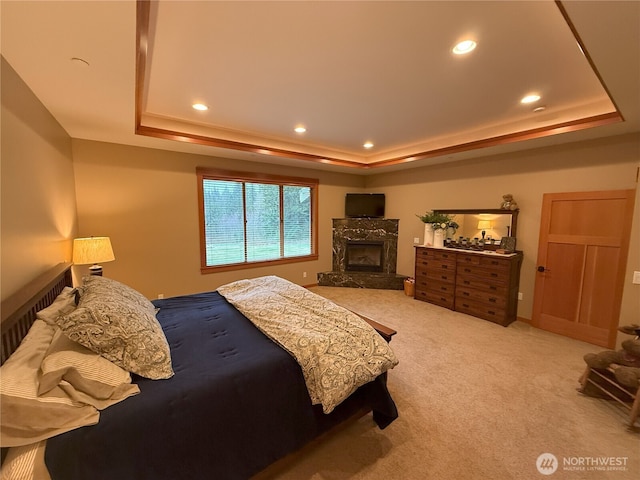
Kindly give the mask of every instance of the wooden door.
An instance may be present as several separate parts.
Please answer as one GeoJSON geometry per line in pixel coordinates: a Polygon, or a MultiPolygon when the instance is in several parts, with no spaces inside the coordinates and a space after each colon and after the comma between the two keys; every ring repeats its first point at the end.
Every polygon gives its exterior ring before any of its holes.
{"type": "Polygon", "coordinates": [[[622,191],[582,192],[544,194],[543,199],[532,322],[534,326],[577,339],[609,348],[614,348],[619,318],[634,204],[635,189],[622,191]]]}

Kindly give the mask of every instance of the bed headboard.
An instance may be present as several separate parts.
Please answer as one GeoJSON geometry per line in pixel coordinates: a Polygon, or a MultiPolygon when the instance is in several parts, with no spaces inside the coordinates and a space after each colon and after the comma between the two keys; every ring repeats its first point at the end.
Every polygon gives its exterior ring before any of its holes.
{"type": "Polygon", "coordinates": [[[4,363],[19,345],[36,318],[36,312],[50,305],[66,286],[72,286],[71,263],[61,263],[38,277],[14,294],[2,302],[0,308],[0,333],[1,337],[0,356],[0,364],[4,363]]]}

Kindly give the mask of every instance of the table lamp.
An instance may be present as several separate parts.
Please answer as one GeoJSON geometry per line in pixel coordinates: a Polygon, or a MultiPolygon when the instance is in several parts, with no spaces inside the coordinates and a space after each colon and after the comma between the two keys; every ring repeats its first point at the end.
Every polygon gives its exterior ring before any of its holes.
{"type": "Polygon", "coordinates": [[[91,275],[95,275],[102,276],[102,266],[97,264],[101,262],[107,262],[115,260],[115,258],[109,237],[88,237],[84,238],[76,238],[73,242],[73,263],[78,265],[87,264],[93,264],[89,269],[91,275]]]}
{"type": "Polygon", "coordinates": [[[482,239],[484,240],[485,238],[486,230],[492,228],[491,222],[488,220],[479,220],[477,226],[477,230],[482,230],[481,235],[482,233],[482,239]]]}

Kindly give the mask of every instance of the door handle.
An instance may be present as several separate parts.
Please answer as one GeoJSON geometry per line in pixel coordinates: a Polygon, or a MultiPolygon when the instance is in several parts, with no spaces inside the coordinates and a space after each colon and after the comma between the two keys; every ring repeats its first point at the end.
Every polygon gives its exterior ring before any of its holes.
{"type": "Polygon", "coordinates": [[[551,271],[543,266],[538,266],[537,269],[538,272],[549,272],[551,271]]]}

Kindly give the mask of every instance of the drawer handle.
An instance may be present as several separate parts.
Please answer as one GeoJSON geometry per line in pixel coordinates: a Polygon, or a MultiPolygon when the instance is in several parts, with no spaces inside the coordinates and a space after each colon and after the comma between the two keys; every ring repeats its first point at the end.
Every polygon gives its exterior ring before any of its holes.
{"type": "Polygon", "coordinates": [[[443,286],[440,287],[442,291],[447,291],[447,287],[443,286]]]}
{"type": "Polygon", "coordinates": [[[470,273],[471,271],[471,269],[466,268],[463,270],[467,273],[470,273]]]}
{"type": "Polygon", "coordinates": [[[498,262],[494,260],[490,263],[492,263],[492,265],[499,265],[499,262],[498,262]]]}
{"type": "Polygon", "coordinates": [[[498,274],[494,272],[492,272],[489,274],[493,277],[498,277],[498,274]]]}
{"type": "Polygon", "coordinates": [[[469,305],[464,303],[463,302],[463,307],[469,308],[469,305]]]}
{"type": "Polygon", "coordinates": [[[448,265],[444,264],[441,264],[441,268],[444,269],[448,269],[448,265]]]}
{"type": "Polygon", "coordinates": [[[486,313],[492,314],[490,315],[495,315],[497,314],[493,311],[489,311],[486,313]]]}
{"type": "Polygon", "coordinates": [[[469,293],[467,292],[463,292],[464,297],[465,296],[469,296],[469,293]]]}
{"type": "Polygon", "coordinates": [[[489,289],[493,290],[497,290],[497,287],[495,286],[489,286],[489,289]]]}
{"type": "Polygon", "coordinates": [[[446,298],[442,297],[440,297],[440,299],[442,302],[446,302],[448,300],[446,298]]]}
{"type": "Polygon", "coordinates": [[[466,280],[465,280],[462,282],[466,285],[470,285],[470,281],[466,280]]]}
{"type": "Polygon", "coordinates": [[[489,300],[488,298],[489,302],[495,303],[497,300],[496,298],[489,298],[489,300]]]}

